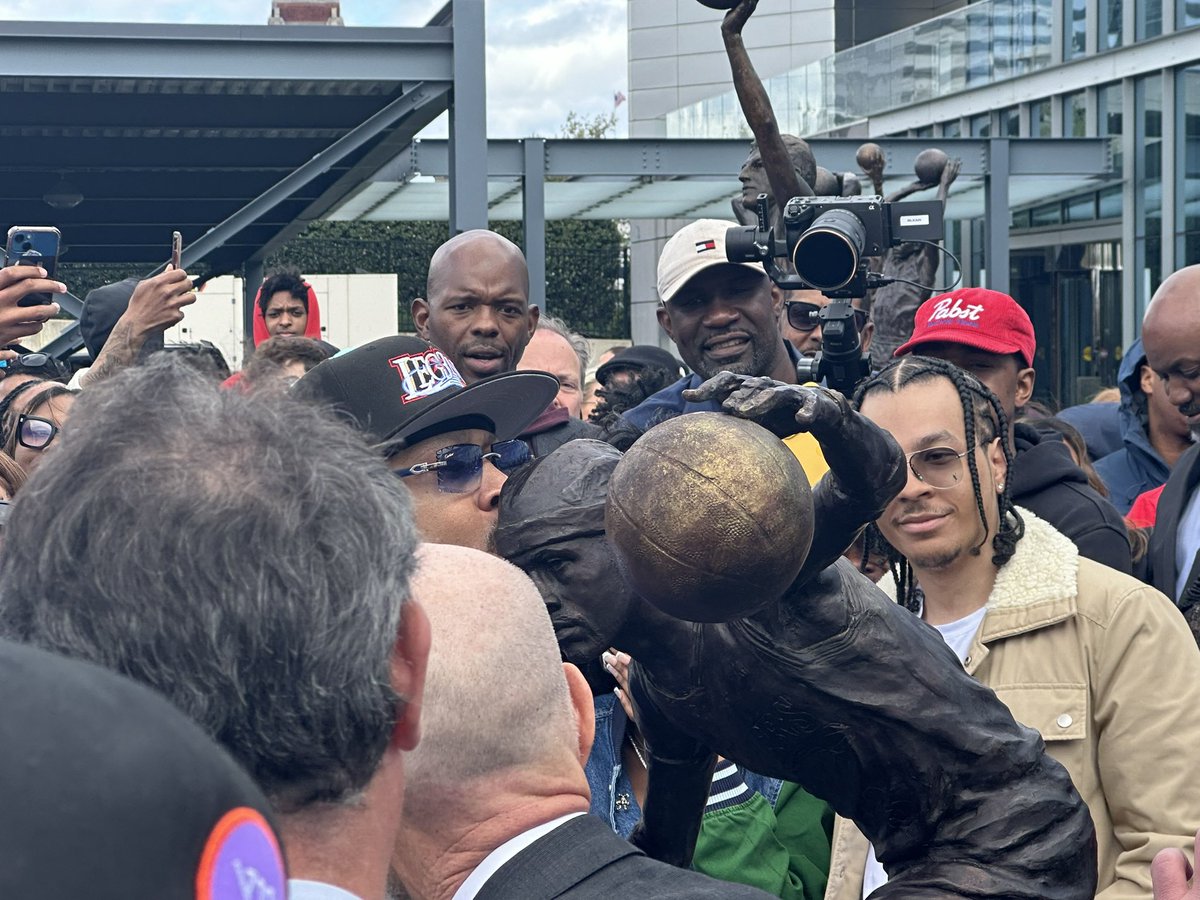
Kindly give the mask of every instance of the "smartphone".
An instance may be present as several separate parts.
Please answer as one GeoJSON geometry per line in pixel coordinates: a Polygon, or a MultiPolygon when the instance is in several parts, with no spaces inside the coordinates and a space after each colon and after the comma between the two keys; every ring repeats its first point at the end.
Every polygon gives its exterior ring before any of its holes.
{"type": "Polygon", "coordinates": [[[179,231],[172,232],[171,255],[171,264],[174,269],[179,269],[181,265],[182,241],[182,236],[179,231]]]}
{"type": "MultiPolygon", "coordinates": [[[[61,234],[57,228],[48,227],[14,226],[8,231],[5,253],[5,265],[27,265],[40,266],[45,269],[48,278],[53,278],[60,250],[61,234]]],[[[27,295],[18,302],[18,306],[47,305],[55,301],[49,292],[36,292],[27,295]]]]}

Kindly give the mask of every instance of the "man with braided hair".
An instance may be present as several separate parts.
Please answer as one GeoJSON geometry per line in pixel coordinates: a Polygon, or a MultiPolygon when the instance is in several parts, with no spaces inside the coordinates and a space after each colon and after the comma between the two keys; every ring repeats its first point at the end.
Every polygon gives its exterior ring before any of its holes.
{"type": "MultiPolygon", "coordinates": [[[[880,584],[938,631],[971,676],[994,689],[1018,721],[1041,732],[1050,755],[1063,764],[1090,809],[1097,837],[1099,898],[1150,898],[1150,862],[1157,851],[1174,846],[1190,853],[1200,819],[1200,791],[1187,766],[1163,765],[1163,761],[1188,758],[1200,733],[1193,714],[1200,702],[1200,656],[1183,620],[1166,597],[1135,579],[1081,556],[1073,543],[1041,518],[1011,503],[1009,476],[1012,463],[1005,412],[998,398],[972,375],[943,360],[907,355],[862,384],[854,402],[862,414],[892,434],[908,459],[907,482],[874,523],[889,549],[894,578],[880,584]]],[[[828,899],[859,900],[889,880],[860,832],[844,819],[835,825],[828,899]]]]}
{"type": "MultiPolygon", "coordinates": [[[[495,549],[531,575],[549,609],[564,659],[584,667],[614,645],[631,654],[630,689],[651,757],[643,823],[633,840],[661,857],[686,860],[696,833],[712,771],[711,750],[749,771],[798,783],[860,826],[874,841],[892,877],[877,898],[1091,898],[1095,895],[1095,847],[1092,823],[1064,768],[1049,758],[1037,733],[1018,725],[992,692],[967,676],[936,633],[887,598],[839,556],[864,524],[876,519],[905,480],[906,462],[894,440],[853,411],[837,393],[724,372],[684,396],[690,402],[720,402],[725,412],[754,420],[778,436],[807,429],[821,444],[832,470],[813,490],[813,544],[795,581],[776,598],[757,597],[756,611],[726,622],[702,624],[673,619],[645,600],[624,580],[605,532],[605,497],[621,453],[598,441],[574,441],[519,470],[502,489],[495,549]]],[[[769,552],[795,553],[795,547],[780,545],[769,552]]]]}

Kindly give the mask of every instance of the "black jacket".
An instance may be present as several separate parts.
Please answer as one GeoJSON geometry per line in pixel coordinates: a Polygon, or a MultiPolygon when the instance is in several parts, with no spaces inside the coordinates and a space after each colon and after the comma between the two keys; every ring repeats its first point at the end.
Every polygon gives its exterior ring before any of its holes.
{"type": "Polygon", "coordinates": [[[1015,427],[1016,455],[1010,475],[1012,499],[1015,504],[1028,509],[1052,525],[1076,544],[1081,555],[1128,574],[1132,572],[1131,552],[1124,521],[1113,505],[1091,488],[1086,475],[1075,463],[1066,444],[1052,437],[1044,436],[1029,424],[1019,423],[1015,427]]]}
{"type": "Polygon", "coordinates": [[[1151,534],[1147,555],[1149,572],[1145,580],[1179,604],[1180,598],[1176,596],[1176,587],[1179,571],[1176,549],[1179,521],[1200,479],[1200,443],[1192,447],[1177,461],[1159,499],[1154,528],[1151,534]]]}
{"type": "Polygon", "coordinates": [[[579,419],[571,418],[559,424],[535,433],[526,433],[519,436],[529,445],[533,458],[545,456],[568,441],[581,438],[590,439],[599,439],[603,433],[599,427],[579,419]]]}
{"type": "Polygon", "coordinates": [[[762,900],[771,896],[755,888],[715,880],[690,870],[678,868],[648,858],[634,846],[618,836],[597,816],[583,815],[564,823],[517,854],[491,876],[476,895],[477,900],[550,900],[556,898],[611,900],[617,897],[680,900],[691,898],[730,898],[734,900],[762,900]]]}

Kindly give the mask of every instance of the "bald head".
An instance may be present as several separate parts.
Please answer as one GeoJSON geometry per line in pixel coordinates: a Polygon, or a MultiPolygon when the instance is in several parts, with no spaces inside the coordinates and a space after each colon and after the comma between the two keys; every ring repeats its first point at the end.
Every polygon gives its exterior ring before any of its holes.
{"type": "Polygon", "coordinates": [[[445,801],[448,791],[472,791],[479,782],[516,770],[545,771],[581,769],[579,724],[550,618],[537,588],[520,570],[492,555],[452,545],[424,544],[420,552],[412,592],[426,610],[433,636],[422,707],[422,741],[406,758],[406,817],[425,815],[445,801]]]}
{"type": "Polygon", "coordinates": [[[468,384],[502,372],[513,371],[537,325],[538,308],[529,306],[529,277],[523,254],[517,246],[499,234],[484,230],[471,230],[451,238],[436,250],[430,261],[425,298],[415,298],[411,306],[416,332],[448,355],[468,384]]]}
{"type": "Polygon", "coordinates": [[[1143,321],[1142,341],[1148,364],[1160,378],[1168,401],[1193,421],[1192,428],[1200,423],[1200,365],[1200,265],[1193,265],[1177,271],[1168,277],[1154,294],[1143,321]]]}

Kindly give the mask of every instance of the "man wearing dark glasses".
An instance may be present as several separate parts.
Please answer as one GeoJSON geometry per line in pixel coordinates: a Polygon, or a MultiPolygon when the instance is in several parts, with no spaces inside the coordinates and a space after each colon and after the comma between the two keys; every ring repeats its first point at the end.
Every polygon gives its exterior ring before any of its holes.
{"type": "Polygon", "coordinates": [[[398,336],[382,338],[321,363],[296,383],[294,392],[330,406],[382,453],[397,477],[402,479],[413,495],[417,525],[424,540],[490,550],[500,490],[508,474],[530,459],[529,447],[516,437],[547,408],[559,389],[555,377],[541,372],[504,372],[468,386],[446,353],[418,338],[398,336]]]}
{"type": "MultiPolygon", "coordinates": [[[[823,345],[822,329],[817,317],[821,309],[833,302],[818,290],[801,290],[785,292],[784,309],[780,319],[780,329],[783,336],[801,356],[811,357],[821,350],[823,345]]],[[[863,354],[869,353],[875,328],[866,310],[861,308],[862,298],[854,298],[851,302],[863,354]]]]}

